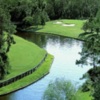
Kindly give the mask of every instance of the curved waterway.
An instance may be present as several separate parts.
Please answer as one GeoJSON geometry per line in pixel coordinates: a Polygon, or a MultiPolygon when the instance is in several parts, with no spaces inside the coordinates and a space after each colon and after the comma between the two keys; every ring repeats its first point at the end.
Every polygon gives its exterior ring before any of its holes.
{"type": "Polygon", "coordinates": [[[76,59],[78,59],[80,58],[80,54],[79,56],[78,52],[81,51],[82,46],[82,42],[77,40],[64,37],[52,35],[48,35],[44,34],[45,35],[40,34],[30,33],[19,33],[16,35],[18,35],[29,41],[36,43],[39,46],[45,49],[49,53],[53,55],[54,56],[54,60],[50,70],[50,72],[47,76],[35,83],[23,89],[17,91],[13,93],[3,96],[0,97],[0,100],[41,100],[41,99],[46,88],[49,82],[56,79],[57,78],[65,78],[67,80],[71,80],[76,86],[77,87],[82,84],[85,80],[80,80],[80,79],[84,73],[88,71],[91,67],[89,66],[80,67],[76,65],[75,64],[76,59]]]}

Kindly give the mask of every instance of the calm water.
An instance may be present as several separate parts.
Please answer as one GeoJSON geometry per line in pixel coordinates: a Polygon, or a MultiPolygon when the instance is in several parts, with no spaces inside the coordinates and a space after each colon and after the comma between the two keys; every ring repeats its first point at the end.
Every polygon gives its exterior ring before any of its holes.
{"type": "Polygon", "coordinates": [[[80,80],[80,79],[85,72],[90,69],[90,66],[79,67],[76,65],[75,64],[76,59],[79,59],[80,57],[78,53],[80,51],[81,51],[82,44],[83,43],[77,40],[72,39],[59,36],[49,35],[44,35],[28,33],[20,33],[20,36],[30,41],[35,43],[39,46],[47,50],[50,54],[54,55],[54,60],[49,74],[45,77],[39,81],[34,84],[31,85],[23,89],[10,94],[2,97],[0,97],[0,100],[41,100],[42,96],[43,96],[43,92],[44,92],[48,84],[51,80],[55,80],[57,78],[65,78],[67,80],[71,80],[77,87],[82,84],[85,80],[80,80]]]}

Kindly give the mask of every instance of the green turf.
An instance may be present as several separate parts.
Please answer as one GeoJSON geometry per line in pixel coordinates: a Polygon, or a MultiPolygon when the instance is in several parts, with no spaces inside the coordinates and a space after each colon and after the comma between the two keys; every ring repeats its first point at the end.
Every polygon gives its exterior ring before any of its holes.
{"type": "Polygon", "coordinates": [[[83,92],[79,90],[76,94],[77,99],[75,100],[93,100],[93,99],[90,92],[83,92]]]}
{"type": "Polygon", "coordinates": [[[84,25],[85,20],[53,20],[55,21],[50,21],[46,23],[46,24],[43,28],[39,27],[40,29],[36,31],[35,29],[35,32],[37,32],[50,33],[64,36],[72,37],[77,38],[79,34],[83,32],[82,27],[83,23],[84,25]],[[63,23],[64,24],[74,24],[76,25],[71,27],[70,25],[70,27],[68,26],[62,26],[62,24],[54,24],[58,21],[59,21],[63,23]]]}
{"type": "Polygon", "coordinates": [[[8,54],[9,60],[11,67],[11,71],[9,75],[7,75],[5,79],[7,79],[13,77],[26,71],[33,68],[41,62],[41,61],[44,57],[46,53],[46,51],[40,48],[36,45],[21,38],[16,36],[14,36],[14,38],[16,42],[16,44],[12,45],[9,53],[8,54]]]}
{"type": "Polygon", "coordinates": [[[29,84],[33,84],[32,83],[37,81],[49,72],[53,59],[53,56],[52,55],[48,55],[45,61],[38,69],[39,70],[36,70],[33,74],[26,76],[26,77],[19,80],[13,83],[2,88],[0,88],[0,95],[6,94],[10,92],[13,92],[14,91],[22,88],[29,85],[29,84]]]}

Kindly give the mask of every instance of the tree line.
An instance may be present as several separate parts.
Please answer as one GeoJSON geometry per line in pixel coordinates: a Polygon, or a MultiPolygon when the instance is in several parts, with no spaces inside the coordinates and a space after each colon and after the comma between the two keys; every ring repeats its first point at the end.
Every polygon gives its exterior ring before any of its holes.
{"type": "Polygon", "coordinates": [[[75,64],[87,65],[89,64],[90,65],[94,67],[88,71],[87,74],[84,75],[85,78],[87,78],[87,80],[84,86],[83,84],[83,88],[84,87],[83,91],[91,90],[92,96],[95,98],[92,100],[98,100],[100,99],[100,95],[97,93],[100,93],[100,83],[99,85],[100,81],[100,11],[99,9],[95,17],[92,16],[88,19],[87,20],[83,26],[84,31],[85,32],[79,35],[79,38],[84,39],[85,42],[83,44],[82,50],[79,54],[81,55],[81,58],[75,62],[77,63],[75,64]],[[88,86],[92,88],[87,88],[88,86]]]}
{"type": "Polygon", "coordinates": [[[74,19],[82,19],[90,17],[92,14],[94,17],[100,5],[99,4],[99,0],[47,0],[47,9],[46,9],[48,14],[51,20],[52,19],[65,18],[69,19],[67,18],[74,19]]]}
{"type": "Polygon", "coordinates": [[[100,1],[98,0],[15,0],[17,1],[13,0],[4,1],[6,0],[4,0],[2,3],[2,5],[7,6],[10,10],[9,12],[11,17],[11,21],[17,25],[17,27],[23,27],[21,28],[33,25],[45,25],[45,22],[49,20],[60,19],[86,19],[90,17],[91,16],[95,16],[98,10],[100,5],[100,1]]]}

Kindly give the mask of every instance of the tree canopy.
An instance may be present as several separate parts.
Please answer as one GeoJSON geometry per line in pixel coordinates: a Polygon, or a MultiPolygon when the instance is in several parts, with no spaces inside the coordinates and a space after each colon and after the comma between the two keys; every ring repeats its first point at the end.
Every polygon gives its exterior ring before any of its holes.
{"type": "Polygon", "coordinates": [[[7,53],[9,50],[12,42],[14,42],[13,39],[12,35],[10,34],[13,33],[15,32],[15,25],[11,22],[10,17],[10,12],[9,14],[10,9],[7,9],[11,6],[6,6],[6,3],[2,0],[0,2],[0,79],[3,79],[5,75],[9,73],[9,63],[7,53]],[[6,35],[4,31],[8,32],[8,35],[7,33],[6,35]]]}

